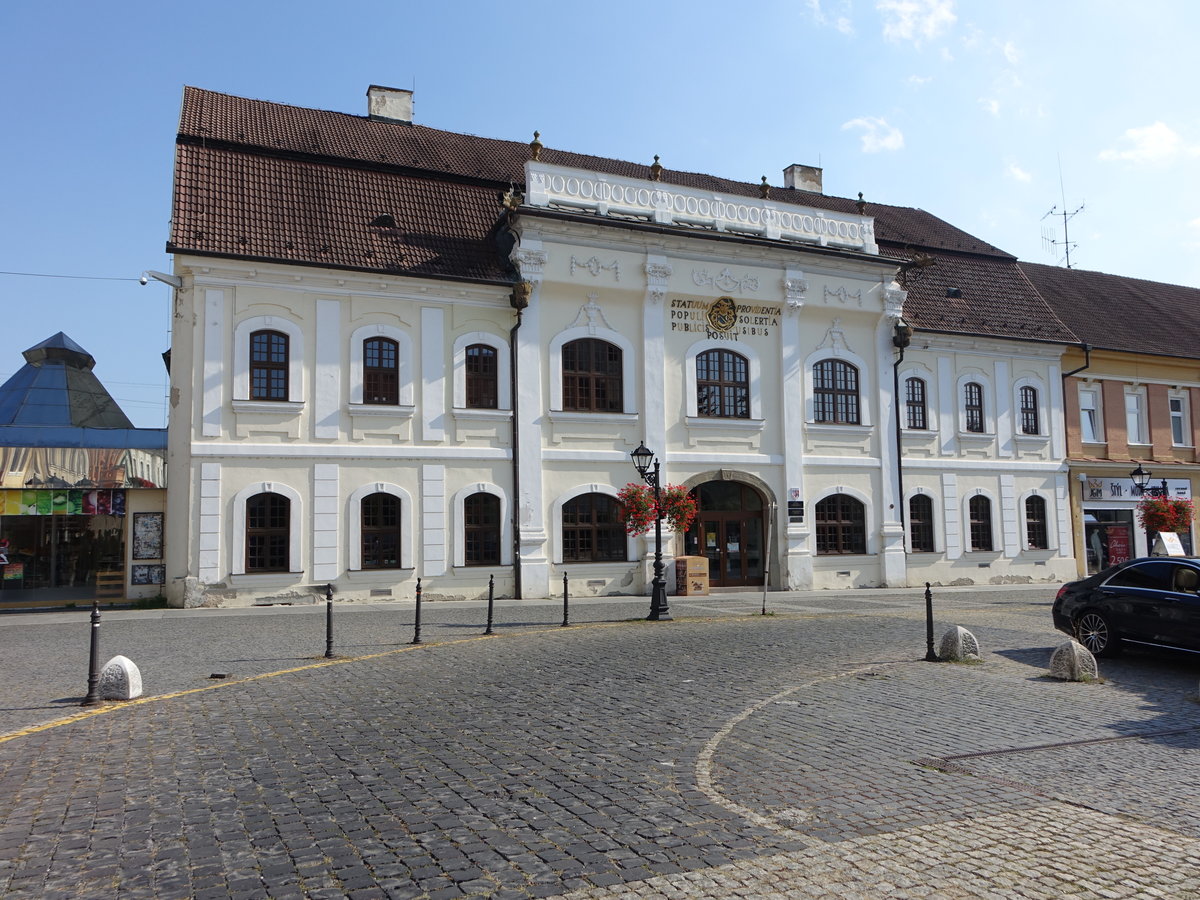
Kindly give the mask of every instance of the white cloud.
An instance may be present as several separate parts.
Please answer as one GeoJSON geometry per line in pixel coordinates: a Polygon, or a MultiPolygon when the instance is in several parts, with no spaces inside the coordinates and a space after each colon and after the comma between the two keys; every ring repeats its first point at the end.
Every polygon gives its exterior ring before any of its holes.
{"type": "Polygon", "coordinates": [[[1012,41],[1005,41],[1000,47],[1005,58],[1010,65],[1015,65],[1020,61],[1021,55],[1012,41]]]}
{"type": "Polygon", "coordinates": [[[884,119],[876,117],[861,117],[849,121],[843,124],[842,129],[862,129],[862,151],[868,153],[873,153],[883,151],[894,151],[902,149],[904,145],[904,139],[900,130],[888,124],[884,119]]]}
{"type": "Polygon", "coordinates": [[[912,42],[918,45],[923,41],[936,38],[953,25],[957,18],[954,12],[954,0],[877,0],[876,7],[884,18],[883,33],[885,39],[894,42],[912,42]]]}
{"type": "Polygon", "coordinates": [[[1146,163],[1165,162],[1185,150],[1182,139],[1178,133],[1160,121],[1146,127],[1126,129],[1122,138],[1129,145],[1127,149],[1105,149],[1099,155],[1100,159],[1108,161],[1128,161],[1136,163],[1146,163]]]}
{"type": "Polygon", "coordinates": [[[1016,163],[1009,163],[1006,169],[1006,175],[1016,181],[1024,183],[1028,183],[1032,181],[1032,177],[1030,173],[1022,169],[1016,163]]]}
{"type": "Polygon", "coordinates": [[[1196,229],[1200,230],[1200,218],[1196,218],[1188,222],[1188,226],[1196,229]]]}
{"type": "Polygon", "coordinates": [[[907,80],[910,85],[916,87],[921,87],[932,82],[932,76],[923,76],[911,75],[907,80]]]}
{"type": "Polygon", "coordinates": [[[979,98],[978,102],[983,109],[993,116],[999,116],[1000,104],[998,100],[993,98],[979,98]]]}
{"type": "Polygon", "coordinates": [[[853,24],[848,14],[849,10],[849,0],[833,0],[839,8],[839,13],[827,13],[822,7],[822,0],[808,0],[808,5],[812,13],[814,21],[819,25],[832,27],[839,32],[847,36],[855,34],[853,24]]]}

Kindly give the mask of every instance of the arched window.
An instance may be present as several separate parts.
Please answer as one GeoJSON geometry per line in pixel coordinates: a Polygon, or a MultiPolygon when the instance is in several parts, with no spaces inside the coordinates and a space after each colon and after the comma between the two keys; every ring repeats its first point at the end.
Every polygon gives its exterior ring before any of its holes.
{"type": "Polygon", "coordinates": [[[562,546],[564,562],[625,561],[627,554],[627,540],[618,501],[610,496],[598,493],[590,493],[578,496],[565,503],[562,508],[562,546]]]}
{"type": "Polygon", "coordinates": [[[1026,526],[1027,545],[1028,549],[1048,549],[1048,534],[1045,498],[1037,495],[1030,495],[1025,502],[1026,526]]]}
{"type": "Polygon", "coordinates": [[[861,502],[845,494],[835,494],[821,500],[815,505],[816,549],[817,555],[846,554],[862,554],[866,552],[865,522],[865,508],[861,502]]]}
{"type": "Polygon", "coordinates": [[[465,349],[465,374],[466,404],[467,408],[494,409],[498,408],[498,380],[497,352],[494,347],[484,344],[472,344],[465,349]]]}
{"type": "Polygon", "coordinates": [[[1040,434],[1040,428],[1038,404],[1038,393],[1036,388],[1029,386],[1023,386],[1020,390],[1021,433],[1033,435],[1040,434]]]}
{"type": "Polygon", "coordinates": [[[750,418],[748,362],[744,356],[728,350],[716,349],[699,354],[696,358],[697,416],[731,418],[750,418]]]}
{"type": "Polygon", "coordinates": [[[399,405],[399,346],[396,341],[383,337],[376,337],[365,340],[363,346],[363,403],[378,405],[399,405]]]}
{"type": "Polygon", "coordinates": [[[561,350],[563,386],[563,409],[569,411],[600,412],[623,412],[623,361],[621,348],[602,340],[587,338],[564,343],[561,350]]]}
{"type": "Polygon", "coordinates": [[[967,382],[964,387],[964,408],[965,430],[969,432],[980,433],[984,432],[983,390],[981,384],[974,382],[967,382]]]}
{"type": "Polygon", "coordinates": [[[860,424],[858,368],[840,360],[824,360],[813,365],[813,383],[814,421],[818,423],[847,424],[860,424]]]}
{"type": "Polygon", "coordinates": [[[400,568],[401,531],[401,499],[389,493],[376,492],[365,496],[360,503],[361,529],[361,559],[360,564],[362,569],[391,569],[400,568]]]}
{"type": "Polygon", "coordinates": [[[465,553],[464,560],[466,566],[496,565],[500,563],[500,539],[501,532],[500,509],[500,498],[492,494],[479,492],[466,497],[463,508],[465,553]]]}
{"type": "Polygon", "coordinates": [[[993,550],[991,511],[990,499],[982,495],[976,495],[969,499],[969,511],[971,546],[972,551],[989,551],[993,550]]]}
{"type": "Polygon", "coordinates": [[[290,502],[288,498],[276,493],[260,493],[250,497],[246,502],[245,537],[245,573],[289,572],[290,548],[290,502]]]}
{"type": "Polygon", "coordinates": [[[289,342],[288,335],[272,330],[254,331],[250,336],[250,399],[260,401],[288,401],[289,342]]]}
{"type": "Polygon", "coordinates": [[[933,518],[933,505],[932,498],[926,494],[916,494],[909,499],[908,520],[911,548],[911,552],[935,552],[933,518]]]}
{"type": "Polygon", "coordinates": [[[926,383],[923,379],[916,377],[909,377],[905,383],[905,392],[907,419],[907,428],[924,430],[928,428],[926,383]]]}

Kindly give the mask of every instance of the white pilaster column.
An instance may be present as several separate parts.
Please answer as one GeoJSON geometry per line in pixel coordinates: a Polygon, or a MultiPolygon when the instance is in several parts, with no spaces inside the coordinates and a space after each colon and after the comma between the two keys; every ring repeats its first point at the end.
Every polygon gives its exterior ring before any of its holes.
{"type": "Polygon", "coordinates": [[[808,522],[813,513],[805,488],[804,471],[804,378],[801,342],[801,318],[808,284],[801,271],[787,268],[784,279],[786,303],[780,326],[781,383],[778,403],[782,410],[784,438],[783,444],[785,492],[781,500],[786,528],[780,570],[782,587],[791,590],[811,589],[813,582],[813,559],[808,522]],[[796,499],[804,505],[804,515],[794,518],[787,514],[787,503],[796,499]]]}
{"type": "Polygon", "coordinates": [[[1000,509],[1002,529],[1004,544],[1004,555],[1009,558],[1015,558],[1019,553],[1023,544],[1023,539],[1020,533],[1020,513],[1018,509],[1014,474],[1009,473],[1000,475],[1000,509]]]}
{"type": "Polygon", "coordinates": [[[1048,370],[1049,388],[1049,401],[1048,408],[1049,414],[1045,423],[1051,436],[1051,455],[1055,460],[1064,461],[1066,457],[1065,412],[1063,384],[1060,365],[1051,365],[1048,370]]]}
{"type": "Polygon", "coordinates": [[[206,437],[221,436],[223,424],[222,420],[224,392],[229,381],[225,361],[225,349],[228,338],[225,305],[225,291],[217,289],[205,289],[204,294],[204,317],[201,401],[202,435],[206,437]]]}
{"type": "MultiPolygon", "coordinates": [[[[199,494],[200,498],[197,571],[201,584],[213,584],[221,581],[221,564],[222,526],[221,465],[214,463],[201,463],[199,494]]],[[[245,535],[231,535],[231,540],[244,541],[245,535]]]]}
{"type": "Polygon", "coordinates": [[[995,373],[996,430],[998,445],[998,455],[1003,458],[1011,458],[1015,456],[1014,434],[1014,417],[1015,413],[1013,405],[1011,367],[1006,360],[997,360],[994,367],[995,373]]]}
{"type": "Polygon", "coordinates": [[[960,418],[958,414],[958,406],[962,401],[959,395],[953,372],[954,360],[949,356],[939,356],[937,360],[939,444],[941,456],[954,456],[957,451],[957,433],[960,426],[960,418]]]}
{"type": "Polygon", "coordinates": [[[961,507],[956,475],[943,473],[942,480],[943,514],[945,534],[945,553],[947,561],[961,558],[963,551],[963,544],[961,507]]]}
{"type": "Polygon", "coordinates": [[[517,431],[518,459],[520,483],[518,496],[513,498],[517,505],[522,596],[529,599],[550,596],[550,567],[542,454],[545,440],[541,423],[546,411],[544,384],[550,366],[544,351],[545,343],[540,312],[543,274],[547,257],[540,240],[527,235],[512,256],[524,280],[531,284],[529,300],[516,333],[517,397],[513,428],[517,431]]]}
{"type": "Polygon", "coordinates": [[[342,360],[341,307],[340,300],[317,300],[315,345],[316,367],[313,392],[313,408],[314,438],[321,440],[336,440],[340,433],[342,360]]]}
{"type": "Polygon", "coordinates": [[[421,406],[421,438],[426,441],[439,442],[446,440],[445,420],[446,416],[445,375],[447,368],[445,337],[445,314],[443,309],[427,307],[421,309],[421,357],[422,361],[421,406]]]}
{"type": "Polygon", "coordinates": [[[907,582],[907,562],[900,506],[902,502],[898,489],[898,467],[901,449],[897,441],[897,421],[899,406],[894,387],[895,365],[897,361],[897,352],[892,339],[897,318],[885,315],[881,317],[877,325],[875,341],[879,404],[877,429],[880,464],[880,574],[884,584],[890,587],[906,586],[907,582]]]}
{"type": "MultiPolygon", "coordinates": [[[[667,323],[666,296],[673,270],[666,257],[648,253],[644,267],[647,285],[643,305],[643,335],[641,360],[642,386],[641,418],[645,445],[656,453],[660,461],[662,486],[671,483],[666,433],[667,427],[665,408],[666,376],[665,346],[667,323]]],[[[662,540],[664,572],[668,593],[674,593],[673,550],[676,544],[673,531],[665,521],[662,526],[662,540]]],[[[643,581],[647,586],[652,582],[655,545],[653,529],[641,540],[643,581]]],[[[630,482],[639,480],[629,461],[630,482]]]]}
{"type": "Polygon", "coordinates": [[[421,465],[421,507],[420,512],[422,553],[419,574],[426,577],[436,577],[445,575],[447,568],[445,465],[421,465]]]}
{"type": "Polygon", "coordinates": [[[338,554],[339,532],[339,467],[335,464],[314,464],[313,469],[313,540],[312,573],[313,580],[319,582],[331,582],[339,576],[338,554]]]}

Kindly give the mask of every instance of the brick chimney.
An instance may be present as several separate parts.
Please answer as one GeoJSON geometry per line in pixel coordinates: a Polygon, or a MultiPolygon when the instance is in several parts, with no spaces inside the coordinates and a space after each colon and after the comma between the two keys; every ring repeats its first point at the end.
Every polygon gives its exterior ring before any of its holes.
{"type": "Polygon", "coordinates": [[[783,169],[784,187],[818,193],[823,193],[822,168],[798,164],[793,164],[783,169]]]}
{"type": "Polygon", "coordinates": [[[374,120],[411,124],[413,119],[413,91],[372,85],[367,90],[369,117],[374,120]]]}

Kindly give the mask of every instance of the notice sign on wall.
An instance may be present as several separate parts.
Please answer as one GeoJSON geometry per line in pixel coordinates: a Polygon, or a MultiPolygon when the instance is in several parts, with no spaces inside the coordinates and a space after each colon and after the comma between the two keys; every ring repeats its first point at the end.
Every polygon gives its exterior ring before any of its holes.
{"type": "Polygon", "coordinates": [[[777,307],[758,304],[738,304],[730,297],[722,297],[712,301],[679,297],[673,297],[670,304],[670,325],[673,332],[697,333],[706,334],[710,339],[736,341],[751,337],[769,337],[779,326],[780,311],[777,307]]]}

